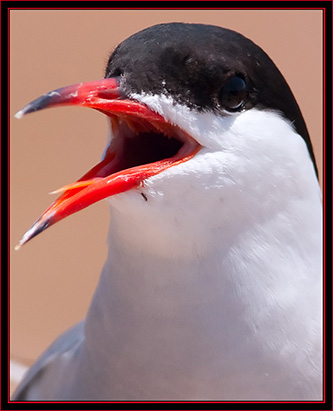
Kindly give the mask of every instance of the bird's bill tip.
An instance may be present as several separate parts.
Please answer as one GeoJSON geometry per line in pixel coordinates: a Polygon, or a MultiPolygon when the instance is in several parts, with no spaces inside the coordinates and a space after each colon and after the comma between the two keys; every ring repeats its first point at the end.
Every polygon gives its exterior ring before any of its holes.
{"type": "Polygon", "coordinates": [[[120,98],[122,94],[119,86],[119,82],[118,78],[109,78],[96,81],[75,84],[70,86],[63,87],[49,92],[39,97],[26,105],[15,114],[15,118],[19,119],[27,114],[47,108],[58,106],[71,105],[80,105],[100,109],[100,106],[105,107],[107,102],[120,98]]]}
{"type": "Polygon", "coordinates": [[[18,111],[14,116],[16,119],[20,119],[22,118],[24,114],[23,109],[22,109],[18,111]]]}

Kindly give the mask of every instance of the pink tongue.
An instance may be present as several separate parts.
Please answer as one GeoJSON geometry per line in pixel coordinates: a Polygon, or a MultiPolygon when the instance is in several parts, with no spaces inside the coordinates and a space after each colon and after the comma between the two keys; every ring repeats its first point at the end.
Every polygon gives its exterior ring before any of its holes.
{"type": "Polygon", "coordinates": [[[94,179],[83,181],[78,181],[74,183],[71,183],[53,191],[48,194],[59,194],[64,192],[67,191],[78,188],[83,188],[96,182],[102,179],[100,178],[94,178],[94,179]]]}

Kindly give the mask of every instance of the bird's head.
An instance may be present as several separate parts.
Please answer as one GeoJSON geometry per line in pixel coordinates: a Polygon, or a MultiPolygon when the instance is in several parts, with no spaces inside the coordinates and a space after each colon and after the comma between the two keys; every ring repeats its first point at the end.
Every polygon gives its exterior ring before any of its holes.
{"type": "Polygon", "coordinates": [[[116,48],[109,58],[104,80],[78,84],[54,90],[33,101],[17,113],[18,118],[28,113],[55,106],[76,105],[93,108],[105,114],[110,121],[110,139],[100,162],[76,182],[59,189],[60,196],[30,228],[20,241],[22,245],[54,223],[104,198],[108,198],[116,211],[128,213],[128,221],[145,219],[151,228],[151,236],[155,235],[154,230],[163,225],[167,236],[174,242],[182,227],[199,241],[207,230],[212,230],[218,221],[227,227],[231,212],[239,219],[254,202],[265,201],[272,196],[267,190],[270,185],[284,187],[288,178],[292,179],[301,157],[305,156],[310,168],[314,158],[310,141],[300,110],[285,80],[269,57],[251,41],[236,32],[218,27],[198,24],[169,23],[153,26],[129,37],[116,48]],[[210,224],[212,214],[219,214],[218,220],[210,224]],[[266,189],[267,198],[262,197],[266,189]]]}

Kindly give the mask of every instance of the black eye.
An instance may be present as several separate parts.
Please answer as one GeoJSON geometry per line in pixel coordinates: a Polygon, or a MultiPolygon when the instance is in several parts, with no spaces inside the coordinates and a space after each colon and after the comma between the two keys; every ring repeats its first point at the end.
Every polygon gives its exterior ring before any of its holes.
{"type": "Polygon", "coordinates": [[[220,92],[219,96],[219,100],[222,107],[229,111],[234,112],[239,110],[243,108],[244,103],[247,96],[247,87],[245,82],[243,78],[238,75],[234,75],[229,78],[225,84],[220,92]]]}

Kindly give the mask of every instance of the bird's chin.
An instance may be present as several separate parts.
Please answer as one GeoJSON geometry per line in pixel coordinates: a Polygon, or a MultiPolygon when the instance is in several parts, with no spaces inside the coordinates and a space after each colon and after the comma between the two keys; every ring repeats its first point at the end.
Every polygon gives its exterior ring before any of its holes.
{"type": "MultiPolygon", "coordinates": [[[[201,152],[193,158],[185,163],[170,168],[146,180],[144,184],[131,190],[107,198],[110,212],[109,244],[112,249],[123,253],[125,251],[132,255],[148,255],[153,258],[174,259],[181,261],[192,261],[196,258],[205,258],[215,240],[215,230],[210,234],[211,226],[205,222],[213,215],[219,215],[218,210],[214,209],[215,205],[220,203],[215,201],[213,190],[206,189],[205,196],[203,182],[200,178],[201,166],[205,161],[201,152]],[[196,218],[199,214],[201,219],[196,218]]],[[[216,219],[216,224],[220,223],[220,219],[216,219]]]]}

